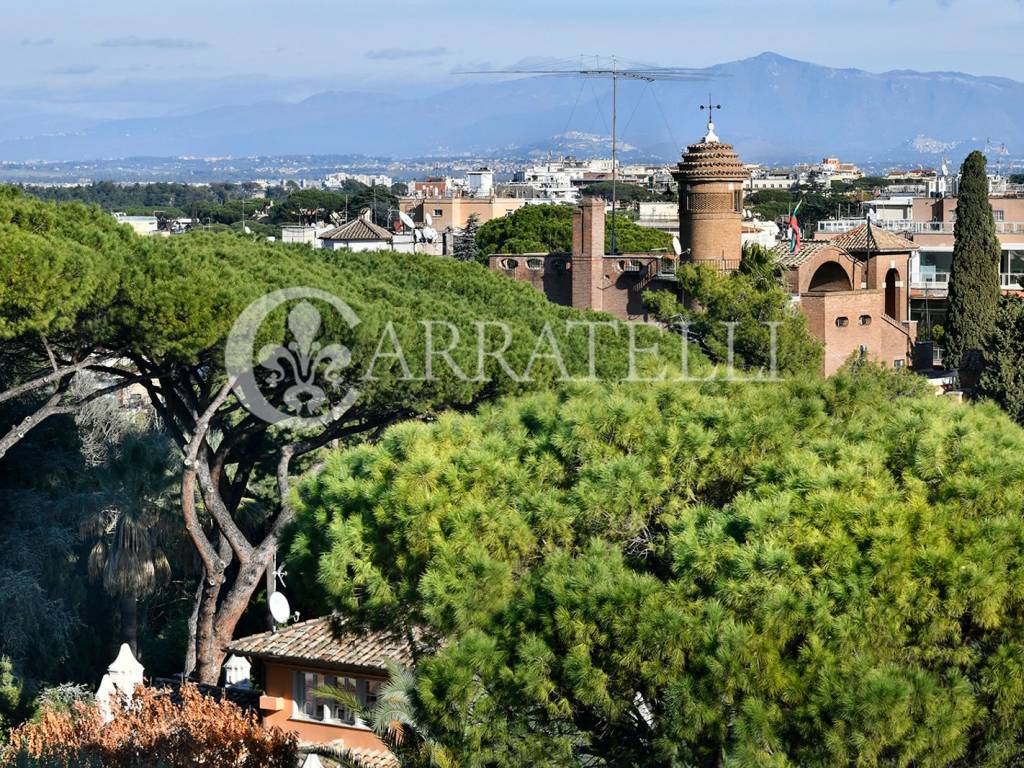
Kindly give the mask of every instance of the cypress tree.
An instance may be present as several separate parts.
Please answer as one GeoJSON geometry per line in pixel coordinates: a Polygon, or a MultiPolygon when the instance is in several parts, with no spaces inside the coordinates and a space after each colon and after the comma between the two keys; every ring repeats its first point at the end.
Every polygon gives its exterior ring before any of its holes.
{"type": "Polygon", "coordinates": [[[966,350],[982,348],[984,340],[993,331],[1000,292],[999,281],[999,264],[1001,249],[996,233],[992,210],[989,200],[985,157],[980,151],[973,151],[962,164],[954,236],[954,245],[948,295],[946,365],[958,366],[966,350]]]}

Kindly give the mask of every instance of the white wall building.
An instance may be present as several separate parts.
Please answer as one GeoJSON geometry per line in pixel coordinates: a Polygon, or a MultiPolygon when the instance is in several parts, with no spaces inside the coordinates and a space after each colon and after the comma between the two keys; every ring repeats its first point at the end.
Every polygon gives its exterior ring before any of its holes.
{"type": "Polygon", "coordinates": [[[475,197],[488,197],[494,193],[494,175],[492,171],[486,168],[482,168],[474,171],[469,171],[466,176],[468,195],[475,197]]]}

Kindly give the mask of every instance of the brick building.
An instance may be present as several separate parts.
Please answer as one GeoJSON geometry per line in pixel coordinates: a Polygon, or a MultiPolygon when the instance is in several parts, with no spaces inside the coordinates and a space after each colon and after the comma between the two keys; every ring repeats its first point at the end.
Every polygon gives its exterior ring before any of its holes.
{"type": "MultiPolygon", "coordinates": [[[[642,302],[644,290],[670,290],[684,299],[675,276],[678,260],[711,266],[723,272],[737,270],[741,259],[743,190],[748,174],[731,146],[720,141],[710,120],[705,138],[688,147],[672,175],[679,184],[679,223],[680,257],[663,253],[605,253],[605,204],[597,198],[585,199],[574,212],[572,250],[570,254],[533,254],[495,255],[490,258],[490,267],[532,285],[556,303],[605,312],[626,321],[651,321],[642,302]]],[[[793,253],[783,244],[775,249],[776,258],[785,269],[785,282],[795,302],[807,317],[809,330],[825,344],[824,375],[834,373],[851,354],[862,354],[897,368],[909,363],[917,325],[909,319],[909,281],[911,258],[917,245],[893,233],[866,223],[830,241],[808,241],[793,253]]]]}

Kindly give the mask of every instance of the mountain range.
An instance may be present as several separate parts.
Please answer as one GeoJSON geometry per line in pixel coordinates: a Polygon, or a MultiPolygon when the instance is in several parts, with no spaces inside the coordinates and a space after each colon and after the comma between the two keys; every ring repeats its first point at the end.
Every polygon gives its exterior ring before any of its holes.
{"type": "MultiPolygon", "coordinates": [[[[75,160],[145,156],[230,156],[358,153],[399,158],[436,155],[523,156],[570,150],[578,154],[607,154],[611,104],[611,83],[604,79],[558,76],[457,80],[453,87],[426,95],[402,96],[352,87],[319,93],[297,102],[270,100],[220,106],[182,115],[96,121],[88,125],[56,133],[0,138],[0,161],[75,160]]],[[[948,72],[893,71],[881,73],[827,67],[765,53],[697,71],[707,80],[646,82],[621,80],[619,90],[619,133],[626,158],[670,160],[704,133],[704,115],[697,108],[710,94],[723,108],[714,116],[721,139],[734,144],[745,161],[789,162],[835,155],[855,161],[937,162],[939,154],[956,160],[990,139],[1018,156],[1024,148],[1024,84],[1009,79],[948,72]]]]}

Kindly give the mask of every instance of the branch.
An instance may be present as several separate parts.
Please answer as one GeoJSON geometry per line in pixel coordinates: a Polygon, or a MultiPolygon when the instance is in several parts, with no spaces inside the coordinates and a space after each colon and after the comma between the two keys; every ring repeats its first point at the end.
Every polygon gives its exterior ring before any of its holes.
{"type": "Polygon", "coordinates": [[[56,368],[48,374],[10,388],[0,393],[0,403],[2,403],[59,381],[91,365],[94,361],[88,358],[74,364],[56,368]]]}
{"type": "Polygon", "coordinates": [[[0,440],[0,459],[4,456],[8,450],[16,444],[32,429],[46,419],[59,412],[60,401],[65,391],[62,387],[47,400],[45,404],[13,427],[0,440]]]}
{"type": "Polygon", "coordinates": [[[211,420],[219,407],[224,403],[230,394],[234,383],[234,378],[230,378],[223,386],[217,396],[197,421],[185,453],[182,481],[182,508],[185,525],[197,549],[204,566],[208,580],[212,583],[222,581],[226,564],[207,537],[200,524],[196,510],[195,488],[197,476],[196,468],[198,453],[204,444],[211,420]]]}

